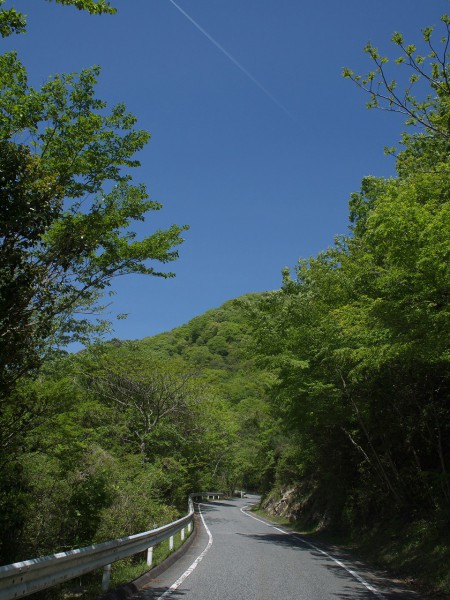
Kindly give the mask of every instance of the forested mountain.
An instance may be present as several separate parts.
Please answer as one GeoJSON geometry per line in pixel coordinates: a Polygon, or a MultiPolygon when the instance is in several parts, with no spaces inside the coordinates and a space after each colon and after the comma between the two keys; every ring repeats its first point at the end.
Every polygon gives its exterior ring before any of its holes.
{"type": "Polygon", "coordinates": [[[30,429],[23,433],[19,460],[5,464],[5,472],[11,476],[2,480],[2,549],[4,562],[110,539],[150,528],[185,510],[188,492],[199,489],[217,489],[230,491],[243,486],[258,489],[266,475],[267,436],[272,423],[266,398],[271,375],[254,367],[254,360],[242,354],[251,334],[241,303],[253,305],[258,297],[250,297],[237,301],[232,301],[171,332],[139,341],[118,341],[96,345],[76,355],[60,356],[48,361],[39,378],[28,384],[27,393],[35,398],[36,413],[30,416],[30,429]]]}
{"type": "Polygon", "coordinates": [[[210,310],[173,331],[145,339],[138,343],[139,347],[156,354],[162,358],[181,358],[202,373],[202,378],[214,384],[215,389],[220,389],[224,396],[234,404],[244,400],[255,400],[261,397],[263,390],[262,385],[265,379],[256,365],[250,350],[252,343],[253,333],[247,308],[249,306],[255,306],[268,294],[252,294],[228,302],[219,308],[210,310]]]}

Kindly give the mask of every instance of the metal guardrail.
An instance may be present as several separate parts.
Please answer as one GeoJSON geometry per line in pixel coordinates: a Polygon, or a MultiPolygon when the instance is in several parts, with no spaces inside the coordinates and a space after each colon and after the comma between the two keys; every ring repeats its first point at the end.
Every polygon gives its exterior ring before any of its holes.
{"type": "Polygon", "coordinates": [[[152,563],[152,552],[155,545],[169,538],[171,550],[173,546],[173,535],[180,531],[183,540],[186,526],[191,530],[194,513],[193,498],[209,498],[222,496],[222,494],[205,492],[189,495],[189,510],[187,515],[171,523],[153,530],[90,546],[59,553],[49,556],[31,559],[0,567],[0,600],[10,600],[24,597],[80,576],[99,568],[104,568],[102,587],[103,591],[108,590],[111,567],[113,562],[133,555],[137,553],[147,551],[147,563],[150,567],[152,563]]]}

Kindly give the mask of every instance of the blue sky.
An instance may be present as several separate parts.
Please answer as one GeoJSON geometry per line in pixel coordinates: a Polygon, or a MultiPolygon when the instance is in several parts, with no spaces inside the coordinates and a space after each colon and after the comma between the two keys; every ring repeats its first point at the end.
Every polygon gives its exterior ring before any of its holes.
{"type": "Polygon", "coordinates": [[[39,85],[51,73],[76,71],[94,64],[103,66],[98,95],[112,104],[123,101],[138,118],[138,126],[151,132],[151,140],[139,157],[143,166],[134,173],[135,180],[145,182],[152,198],[165,206],[137,228],[141,236],[174,223],[190,225],[177,262],[171,265],[178,275],[173,281],[140,276],[117,278],[109,317],[128,312],[129,318],[115,323],[113,337],[136,339],[171,329],[208,310],[242,294],[279,288],[281,268],[295,265],[298,258],[312,256],[332,244],[335,235],[347,232],[347,201],[365,175],[389,176],[395,173],[393,159],[383,155],[383,147],[397,144],[403,125],[401,116],[364,109],[367,98],[340,74],[345,65],[365,74],[371,66],[361,49],[368,40],[392,57],[391,32],[402,31],[408,39],[419,41],[421,27],[439,23],[439,16],[450,9],[448,0],[219,0],[177,0],[177,4],[246,70],[245,74],[168,0],[113,0],[119,12],[114,16],[94,17],[73,9],[38,0],[17,0],[14,5],[29,15],[28,33],[2,42],[4,49],[16,48],[29,71],[32,84],[39,85]]]}

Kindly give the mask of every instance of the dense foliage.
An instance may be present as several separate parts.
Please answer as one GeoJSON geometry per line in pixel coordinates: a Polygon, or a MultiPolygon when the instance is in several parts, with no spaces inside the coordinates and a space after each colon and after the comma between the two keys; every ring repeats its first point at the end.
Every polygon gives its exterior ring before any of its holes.
{"type": "MultiPolygon", "coordinates": [[[[140,165],[134,156],[148,140],[149,133],[135,129],[136,118],[128,112],[123,104],[110,108],[94,94],[100,68],[94,67],[78,74],[54,75],[39,90],[29,86],[26,69],[14,51],[0,55],[0,281],[0,487],[1,559],[8,561],[15,557],[13,546],[18,544],[32,497],[29,492],[29,481],[23,457],[31,432],[49,417],[45,398],[41,397],[33,383],[45,361],[62,346],[73,340],[87,341],[108,326],[102,318],[102,297],[115,276],[132,273],[171,277],[160,266],[177,259],[176,246],[182,242],[181,234],[185,227],[173,226],[138,239],[133,229],[133,222],[142,220],[162,206],[149,200],[145,185],[132,182],[131,170],[140,165]]],[[[12,7],[0,9],[0,37],[25,32],[25,16],[12,7]]],[[[56,0],[61,3],[96,14],[116,12],[106,0],[56,0]]]]}
{"type": "MultiPolygon", "coordinates": [[[[147,529],[185,511],[188,492],[201,489],[235,490],[244,487],[258,488],[262,479],[270,480],[266,461],[273,425],[265,395],[271,377],[254,367],[252,360],[243,358],[241,348],[248,346],[249,327],[239,301],[232,301],[171,332],[136,342],[114,341],[93,346],[84,352],[48,360],[38,379],[27,388],[41,408],[40,419],[23,437],[21,453],[11,466],[20,471],[19,484],[14,485],[13,475],[3,484],[15,496],[15,503],[2,513],[3,551],[5,561],[79,546],[147,529]]],[[[244,302],[253,304],[258,297],[247,297],[244,302]]]]}
{"type": "Polygon", "coordinates": [[[210,455],[211,462],[203,466],[215,475],[211,483],[220,489],[231,491],[236,488],[266,489],[272,480],[271,441],[276,434],[275,427],[276,417],[270,414],[267,395],[273,380],[272,373],[258,367],[249,350],[252,343],[253,335],[246,308],[256,306],[263,294],[252,294],[226,303],[220,308],[211,310],[171,332],[142,340],[141,347],[156,353],[165,360],[179,358],[191,365],[214,396],[216,402],[221,401],[227,407],[229,424],[232,428],[234,438],[224,438],[223,447],[215,455],[210,455]]]}
{"type": "Polygon", "coordinates": [[[276,481],[279,486],[298,485],[300,497],[309,498],[302,513],[316,514],[332,525],[359,526],[400,514],[402,519],[435,518],[446,524],[450,518],[450,409],[449,405],[450,263],[450,165],[449,161],[450,99],[448,54],[449,18],[442,17],[446,30],[441,57],[432,45],[431,29],[424,30],[424,41],[432,52],[423,58],[412,44],[406,46],[400,33],[393,36],[394,43],[402,47],[406,56],[395,61],[403,67],[406,61],[414,71],[405,95],[396,91],[396,81],[388,82],[386,60],[370,45],[366,48],[377,68],[364,79],[347,70],[343,73],[371,93],[370,108],[381,107],[406,113],[415,130],[403,135],[401,151],[396,154],[398,176],[392,179],[364,178],[360,192],[350,196],[351,235],[337,239],[332,247],[315,258],[299,261],[293,279],[286,269],[282,289],[262,299],[257,310],[252,309],[256,340],[255,348],[265,364],[278,375],[272,396],[273,410],[280,417],[289,440],[278,460],[276,481]],[[431,85],[431,94],[422,102],[412,96],[411,87],[421,76],[431,85]]]}

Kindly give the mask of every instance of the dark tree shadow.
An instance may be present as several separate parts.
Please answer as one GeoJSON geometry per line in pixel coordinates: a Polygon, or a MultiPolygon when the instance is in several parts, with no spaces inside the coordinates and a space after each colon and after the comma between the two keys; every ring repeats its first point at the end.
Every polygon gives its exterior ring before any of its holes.
{"type": "MultiPolygon", "coordinates": [[[[132,596],[132,600],[155,600],[161,597],[161,596],[170,589],[167,587],[153,586],[151,587],[144,587],[138,592],[132,596]]],[[[182,598],[187,592],[180,590],[175,590],[171,592],[169,598],[172,599],[182,598]]],[[[152,584],[148,584],[149,586],[152,584]]]]}
{"type": "Polygon", "coordinates": [[[199,503],[202,506],[214,506],[223,507],[236,508],[240,508],[235,504],[237,500],[233,499],[229,499],[231,500],[224,501],[212,500],[206,501],[206,500],[199,503]]]}
{"type": "Polygon", "coordinates": [[[419,595],[415,592],[407,589],[387,576],[385,572],[369,566],[354,557],[349,553],[335,547],[327,547],[314,541],[310,542],[306,537],[289,533],[285,534],[281,533],[253,534],[237,533],[237,535],[253,539],[258,543],[273,544],[299,552],[306,552],[316,560],[322,562],[321,566],[326,569],[339,579],[349,583],[348,592],[336,594],[333,597],[345,600],[367,600],[371,599],[386,600],[421,600],[419,595]],[[337,560],[344,564],[345,568],[335,562],[337,560]],[[375,588],[373,591],[365,585],[375,588]],[[349,572],[347,568],[354,573],[349,572]],[[312,547],[313,543],[316,548],[312,547]]]}

